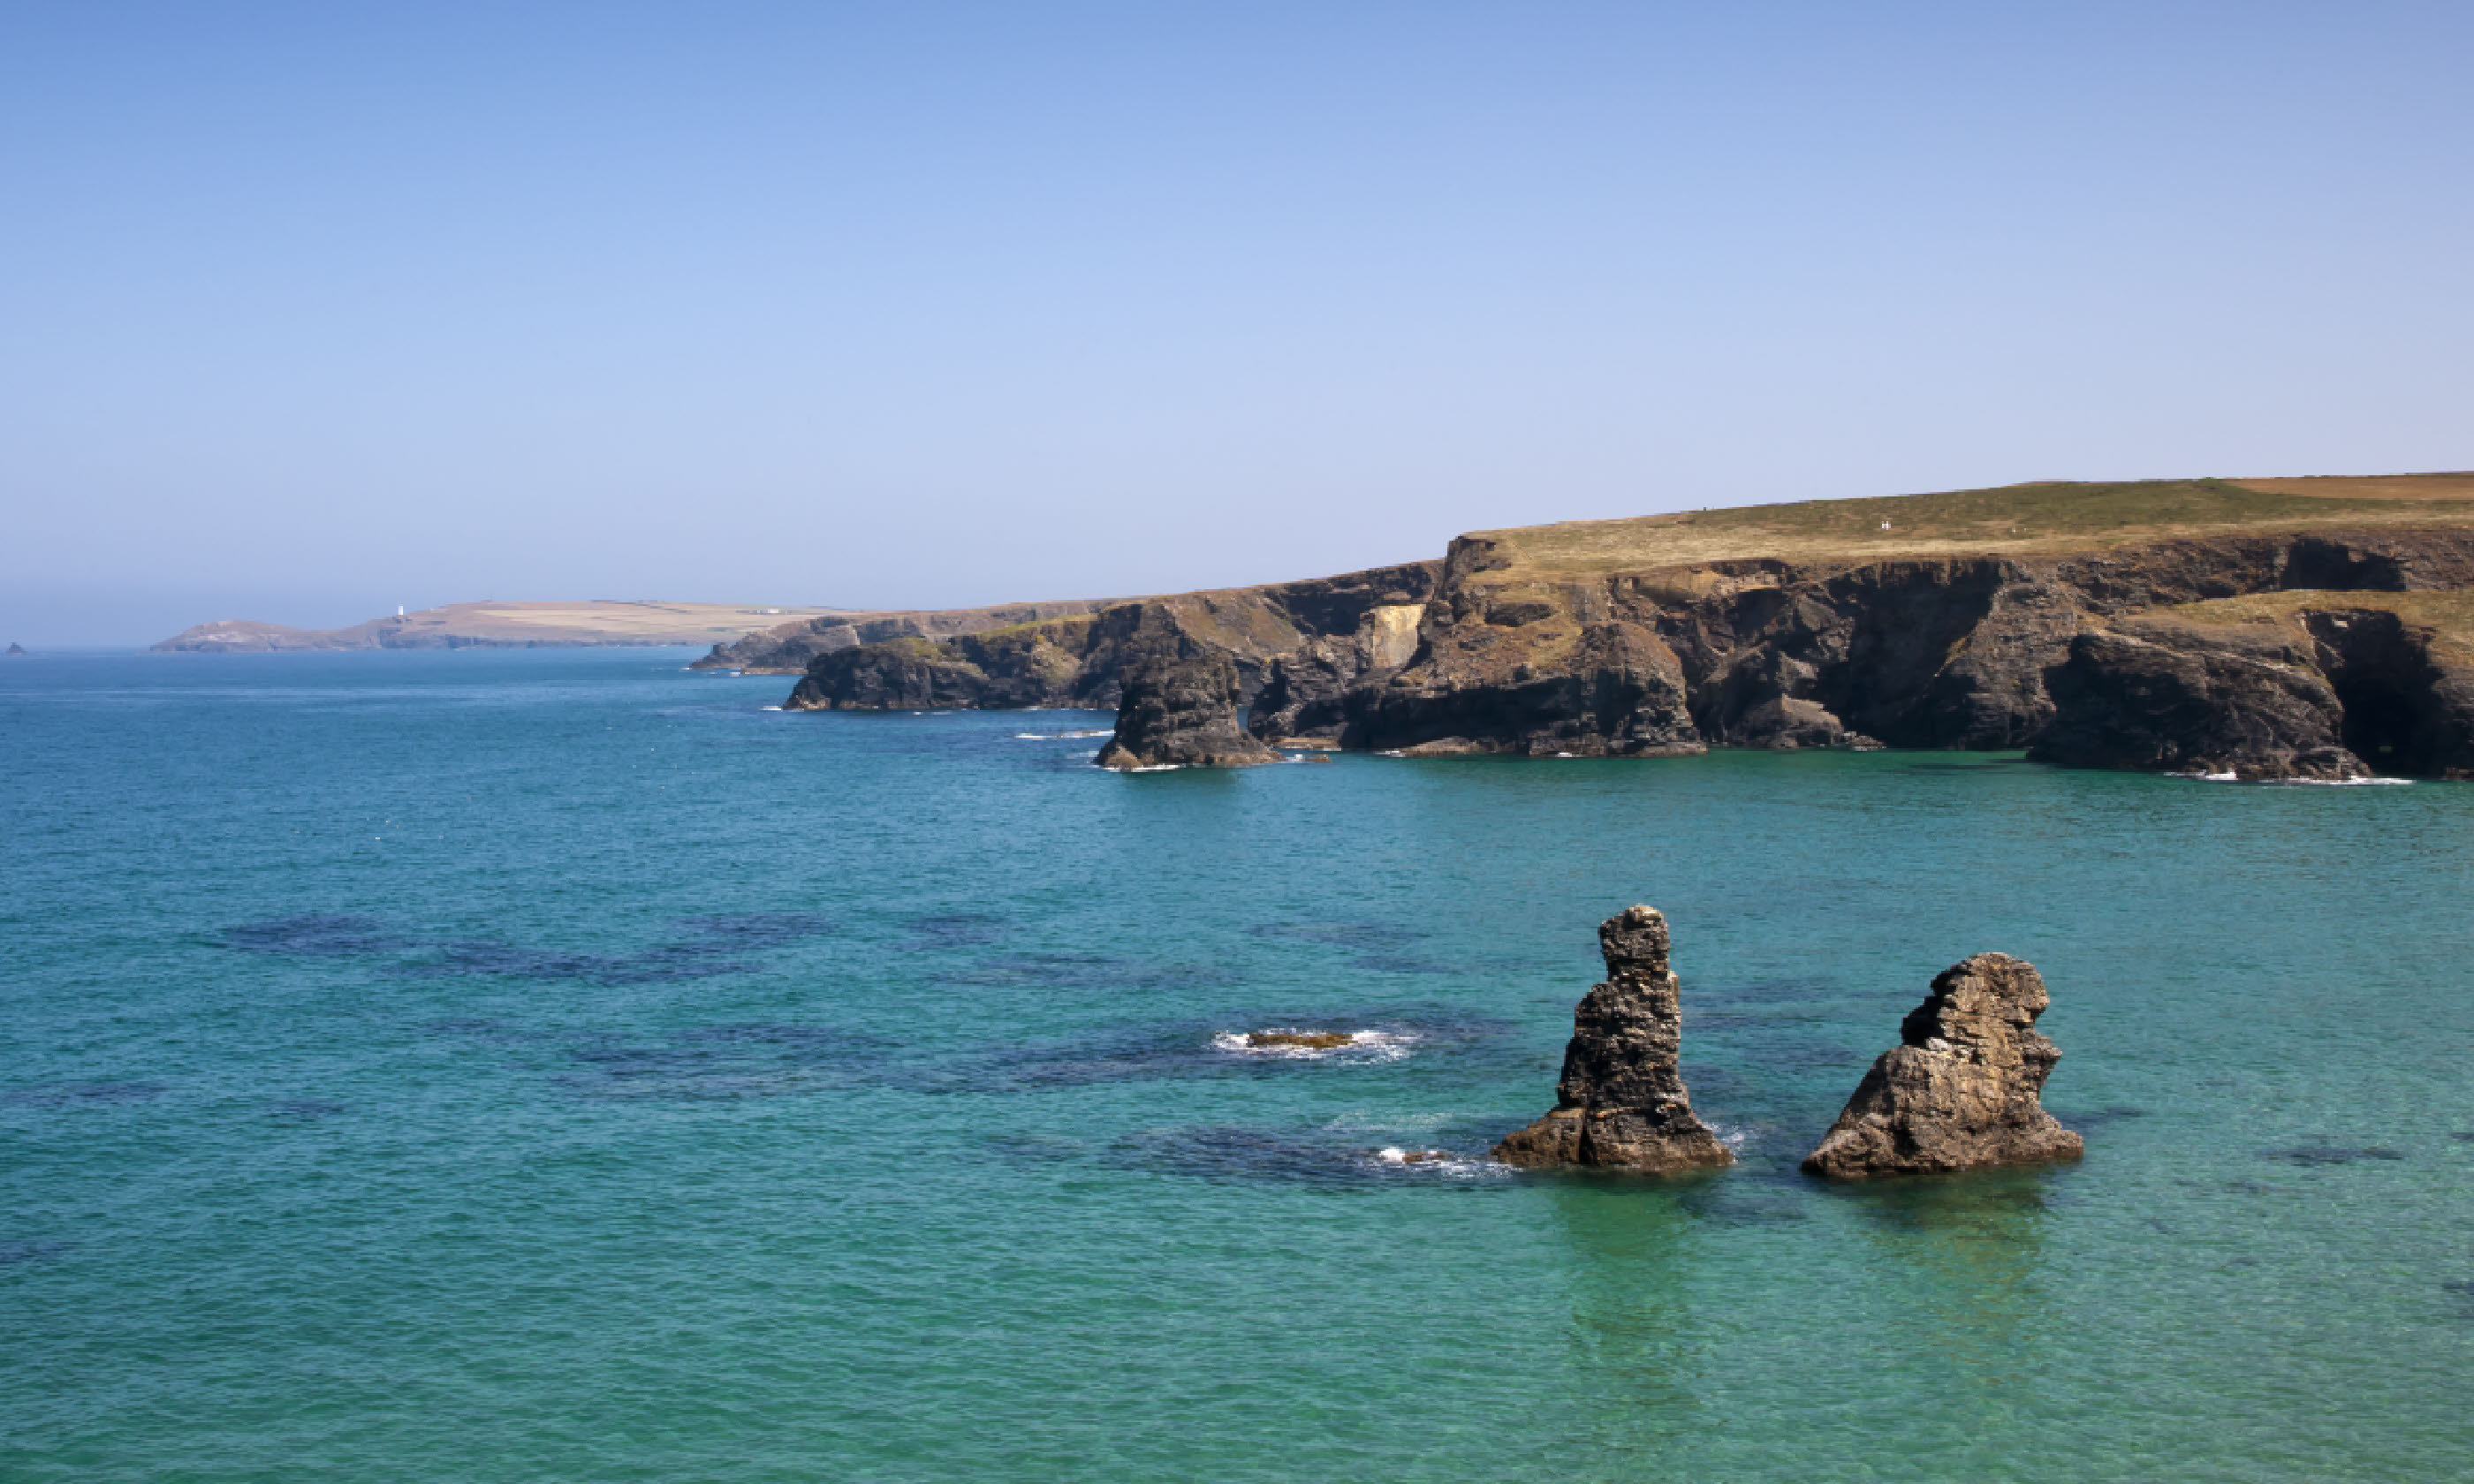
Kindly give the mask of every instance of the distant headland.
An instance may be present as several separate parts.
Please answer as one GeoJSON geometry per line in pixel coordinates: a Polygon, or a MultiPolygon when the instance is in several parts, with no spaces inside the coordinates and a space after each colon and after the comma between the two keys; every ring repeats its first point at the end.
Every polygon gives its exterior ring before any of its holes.
{"type": "Polygon", "coordinates": [[[845,611],[818,607],[771,607],[603,599],[571,603],[507,603],[486,600],[399,613],[334,630],[304,630],[247,619],[226,619],[198,625],[150,647],[156,652],[216,653],[592,646],[670,646],[710,644],[737,638],[769,623],[838,614],[845,611]]]}

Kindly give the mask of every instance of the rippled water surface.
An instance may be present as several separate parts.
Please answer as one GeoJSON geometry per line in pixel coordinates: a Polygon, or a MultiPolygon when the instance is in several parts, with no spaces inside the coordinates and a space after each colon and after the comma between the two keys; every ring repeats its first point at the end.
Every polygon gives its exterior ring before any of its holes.
{"type": "Polygon", "coordinates": [[[2474,787],[2266,788],[2049,770],[2004,756],[1746,754],[1639,761],[1389,759],[1123,778],[1090,768],[1089,713],[857,716],[770,712],[788,681],[684,674],[684,652],[31,658],[1,666],[0,1477],[10,1480],[2404,1480],[2474,1474],[2474,787]],[[2051,1108],[2089,1138],[2078,1167],[1834,1189],[1793,1170],[1936,969],[1987,948],[2033,959],[2053,988],[2051,1108]],[[1736,1170],[1677,1184],[1512,1175],[1484,1162],[1488,1142],[1545,1109],[1600,918],[1642,899],[1674,922],[1695,1102],[1744,1156],[1736,1170]],[[1351,1033],[1329,1050],[1246,1046],[1264,1028],[1351,1033]]]}

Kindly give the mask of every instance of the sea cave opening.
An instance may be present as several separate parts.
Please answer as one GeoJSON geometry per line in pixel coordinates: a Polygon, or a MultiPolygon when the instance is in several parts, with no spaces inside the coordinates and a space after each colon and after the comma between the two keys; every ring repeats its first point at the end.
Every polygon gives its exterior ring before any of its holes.
{"type": "Polygon", "coordinates": [[[2342,708],[2342,743],[2376,771],[2385,774],[2411,774],[2424,771],[2421,750],[2416,744],[2417,708],[2404,690],[2382,678],[2359,680],[2335,686],[2342,708]]]}

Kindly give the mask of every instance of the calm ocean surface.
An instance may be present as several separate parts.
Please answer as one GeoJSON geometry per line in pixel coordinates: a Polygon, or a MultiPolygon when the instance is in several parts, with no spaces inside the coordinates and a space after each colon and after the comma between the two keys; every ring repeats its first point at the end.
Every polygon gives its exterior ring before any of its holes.
{"type": "Polygon", "coordinates": [[[0,1479],[180,1480],[2443,1480],[2474,1471],[2474,785],[2270,789],[2047,769],[2001,755],[1723,754],[1665,761],[1394,760],[1120,778],[1087,766],[1096,714],[800,715],[770,711],[788,680],[684,674],[687,651],[38,658],[0,662],[0,1479]],[[2064,1057],[2046,1100],[2090,1145],[2079,1167],[1832,1189],[1793,1170],[1939,968],[1996,948],[2042,968],[2064,1057]],[[1673,921],[1695,1104],[1745,1157],[1733,1172],[1673,1184],[1505,1174],[1482,1162],[1488,1141],[1545,1110],[1601,917],[1641,899],[1673,921]],[[1380,1032],[1357,1051],[1284,1061],[1218,1049],[1214,1037],[1273,1025],[1380,1032]],[[1385,1146],[1453,1151],[1441,1167],[1385,1163],[1385,1146]]]}

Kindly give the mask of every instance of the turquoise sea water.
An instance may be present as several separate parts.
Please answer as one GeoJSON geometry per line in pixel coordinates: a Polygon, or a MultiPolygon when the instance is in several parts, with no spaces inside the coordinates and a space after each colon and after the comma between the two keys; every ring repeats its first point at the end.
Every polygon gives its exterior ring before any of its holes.
{"type": "Polygon", "coordinates": [[[684,652],[36,658],[1,666],[0,1479],[16,1480],[2405,1480],[2474,1473],[2474,787],[2261,788],[2045,769],[2004,755],[1723,754],[1674,760],[1406,760],[1121,778],[1088,767],[1094,714],[802,715],[768,711],[788,681],[683,674],[684,652]],[[2033,959],[2053,988],[2051,1108],[2089,1140],[2081,1166],[1840,1189],[1793,1170],[1935,970],[1986,948],[2033,959]],[[1695,1103],[1744,1155],[1738,1169],[1680,1183],[1508,1174],[1482,1162],[1487,1142],[1544,1110],[1602,916],[1642,899],[1674,922],[1695,1103]],[[1316,1060],[1220,1050],[1214,1036],[1279,1025],[1376,1032],[1363,1047],[1316,1060]],[[1452,1151],[1438,1166],[1386,1163],[1385,1146],[1452,1151]]]}

